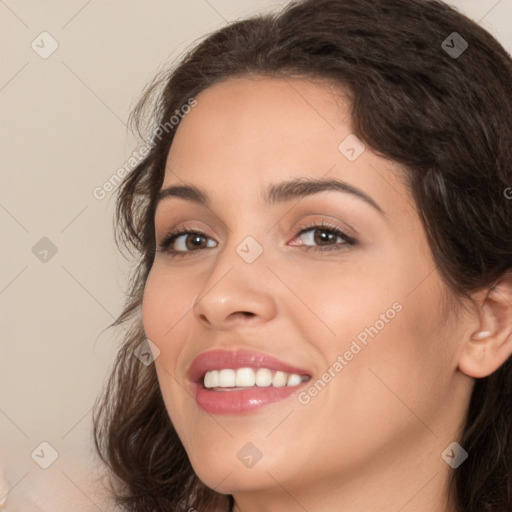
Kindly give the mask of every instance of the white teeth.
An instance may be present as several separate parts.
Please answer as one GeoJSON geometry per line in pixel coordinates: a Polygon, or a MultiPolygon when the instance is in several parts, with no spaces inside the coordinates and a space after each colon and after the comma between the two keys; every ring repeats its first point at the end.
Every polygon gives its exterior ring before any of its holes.
{"type": "Polygon", "coordinates": [[[256,369],[245,367],[247,368],[214,370],[206,372],[204,379],[204,386],[207,388],[232,388],[237,387],[244,388],[256,386],[261,387],[267,387],[272,386],[276,387],[291,386],[296,386],[308,378],[297,374],[290,374],[280,371],[273,371],[267,368],[260,368],[256,369]]]}
{"type": "Polygon", "coordinates": [[[222,387],[234,387],[235,385],[235,381],[236,377],[235,372],[233,369],[223,369],[219,371],[219,386],[222,387]]]}
{"type": "Polygon", "coordinates": [[[289,386],[293,386],[297,385],[301,382],[301,378],[300,375],[296,374],[292,374],[288,376],[287,385],[289,386]]]}
{"type": "Polygon", "coordinates": [[[281,387],[286,385],[287,383],[288,374],[285,373],[280,371],[277,371],[274,375],[272,381],[273,386],[276,387],[281,387]]]}
{"type": "Polygon", "coordinates": [[[255,382],[255,372],[250,368],[240,368],[236,370],[236,387],[249,387],[254,386],[255,382]]]}
{"type": "Polygon", "coordinates": [[[219,386],[219,371],[217,370],[212,370],[214,371],[207,372],[204,378],[204,383],[205,387],[210,388],[219,386]]]}
{"type": "Polygon", "coordinates": [[[269,369],[265,368],[259,368],[256,373],[256,385],[260,387],[267,387],[271,385],[272,383],[272,373],[269,369]]]}

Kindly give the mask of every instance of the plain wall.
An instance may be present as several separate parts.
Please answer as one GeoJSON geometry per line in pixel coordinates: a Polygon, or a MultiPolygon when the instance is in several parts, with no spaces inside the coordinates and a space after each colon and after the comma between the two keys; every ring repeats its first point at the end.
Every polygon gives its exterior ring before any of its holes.
{"type": "MultiPolygon", "coordinates": [[[[278,0],[155,0],[148,2],[129,0],[82,0],[66,1],[9,0],[0,3],[0,28],[2,63],[0,70],[0,149],[1,153],[0,222],[2,237],[0,287],[1,329],[0,362],[0,461],[6,470],[12,499],[29,489],[63,489],[84,500],[79,466],[89,464],[82,454],[90,450],[91,408],[106,378],[120,338],[114,329],[104,330],[122,310],[129,266],[114,244],[112,226],[114,195],[111,191],[102,201],[93,195],[128,159],[138,144],[125,127],[129,112],[145,85],[164,64],[172,62],[197,39],[235,18],[286,4],[278,0]],[[46,470],[39,467],[30,454],[45,440],[60,454],[57,460],[46,470]],[[43,55],[52,48],[49,36],[38,36],[46,30],[59,46],[49,58],[43,58],[31,47],[32,41],[43,55]],[[58,251],[52,256],[52,243],[58,251]]],[[[512,52],[512,0],[461,0],[449,2],[490,31],[512,52]]]]}

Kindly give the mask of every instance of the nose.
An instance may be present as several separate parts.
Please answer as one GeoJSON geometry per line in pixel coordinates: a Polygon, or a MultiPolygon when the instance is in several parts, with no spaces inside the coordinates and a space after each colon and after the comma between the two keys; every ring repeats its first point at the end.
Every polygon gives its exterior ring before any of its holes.
{"type": "Polygon", "coordinates": [[[209,329],[228,330],[239,326],[263,324],[273,319],[276,315],[276,309],[275,294],[272,290],[272,274],[261,261],[248,264],[242,260],[236,261],[239,257],[236,253],[229,261],[224,260],[225,264],[216,266],[209,276],[197,297],[193,307],[193,313],[197,321],[204,327],[209,329]]]}

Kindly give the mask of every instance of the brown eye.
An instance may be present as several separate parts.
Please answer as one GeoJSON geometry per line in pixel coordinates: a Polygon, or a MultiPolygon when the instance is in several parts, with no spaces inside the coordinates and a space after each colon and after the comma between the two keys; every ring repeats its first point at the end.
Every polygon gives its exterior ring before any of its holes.
{"type": "Polygon", "coordinates": [[[194,234],[189,234],[185,235],[185,244],[186,249],[191,250],[193,250],[197,248],[202,248],[206,240],[206,237],[200,234],[192,233],[194,234]]]}
{"type": "Polygon", "coordinates": [[[193,231],[181,231],[168,234],[166,238],[159,244],[160,251],[172,254],[193,252],[199,249],[214,247],[216,243],[207,237],[204,233],[193,231]]]}
{"type": "Polygon", "coordinates": [[[355,240],[342,231],[340,228],[321,225],[319,226],[311,226],[300,231],[297,237],[302,237],[304,241],[302,245],[309,249],[315,249],[315,247],[329,249],[335,249],[347,245],[355,245],[355,240]]]}

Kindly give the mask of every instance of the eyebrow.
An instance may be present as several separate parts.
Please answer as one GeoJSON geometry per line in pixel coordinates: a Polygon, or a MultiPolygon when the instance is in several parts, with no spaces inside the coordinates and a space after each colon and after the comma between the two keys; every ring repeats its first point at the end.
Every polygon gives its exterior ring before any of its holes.
{"type": "MultiPolygon", "coordinates": [[[[301,178],[270,185],[263,195],[264,203],[270,205],[306,197],[325,191],[336,191],[350,194],[359,198],[371,206],[385,216],[387,215],[378,204],[366,193],[342,180],[336,179],[308,179],[301,178]]],[[[207,193],[196,186],[190,185],[174,185],[161,190],[157,197],[157,205],[162,199],[174,197],[190,201],[208,207],[211,205],[211,201],[207,193]]]]}

